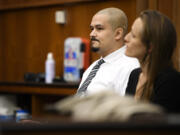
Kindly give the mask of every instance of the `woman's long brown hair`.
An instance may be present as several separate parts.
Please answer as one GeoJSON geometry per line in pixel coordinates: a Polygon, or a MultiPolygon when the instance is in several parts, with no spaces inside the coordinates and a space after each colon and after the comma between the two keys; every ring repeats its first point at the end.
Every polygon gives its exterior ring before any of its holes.
{"type": "Polygon", "coordinates": [[[153,92],[153,88],[154,82],[159,72],[160,72],[165,68],[170,66],[172,67],[173,65],[172,60],[172,56],[175,49],[176,48],[177,40],[176,30],[175,30],[174,26],[169,18],[157,11],[151,10],[147,10],[142,12],[139,16],[143,23],[143,28],[142,37],[141,39],[147,49],[147,52],[141,64],[147,64],[147,81],[144,85],[143,89],[143,93],[141,99],[148,100],[150,99],[153,92]],[[149,48],[151,48],[151,52],[150,53],[148,52],[149,48]]]}

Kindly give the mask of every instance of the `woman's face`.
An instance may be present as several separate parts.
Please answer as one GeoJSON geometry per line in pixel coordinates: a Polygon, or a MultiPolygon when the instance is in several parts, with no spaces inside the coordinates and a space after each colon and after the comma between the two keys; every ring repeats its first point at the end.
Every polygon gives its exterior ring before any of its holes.
{"type": "Polygon", "coordinates": [[[134,57],[138,59],[140,62],[143,59],[146,53],[146,47],[142,42],[141,40],[143,28],[143,23],[141,19],[139,18],[137,18],[134,22],[132,26],[131,30],[125,37],[125,43],[127,47],[125,54],[130,57],[134,57]]]}

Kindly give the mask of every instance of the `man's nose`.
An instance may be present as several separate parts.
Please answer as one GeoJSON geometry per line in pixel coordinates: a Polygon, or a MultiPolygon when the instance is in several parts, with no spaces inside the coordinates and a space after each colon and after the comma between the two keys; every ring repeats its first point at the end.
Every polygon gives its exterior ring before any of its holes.
{"type": "Polygon", "coordinates": [[[90,37],[93,37],[94,36],[95,38],[96,34],[95,30],[92,30],[90,33],[90,37]]]}

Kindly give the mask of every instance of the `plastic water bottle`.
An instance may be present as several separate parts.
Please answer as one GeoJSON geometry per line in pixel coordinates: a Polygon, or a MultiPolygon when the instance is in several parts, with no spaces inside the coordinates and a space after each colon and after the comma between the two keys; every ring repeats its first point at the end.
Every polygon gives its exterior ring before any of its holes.
{"type": "Polygon", "coordinates": [[[53,79],[55,78],[55,62],[53,57],[53,53],[51,52],[49,52],[47,56],[47,59],[45,63],[45,82],[48,83],[53,83],[53,79]]]}

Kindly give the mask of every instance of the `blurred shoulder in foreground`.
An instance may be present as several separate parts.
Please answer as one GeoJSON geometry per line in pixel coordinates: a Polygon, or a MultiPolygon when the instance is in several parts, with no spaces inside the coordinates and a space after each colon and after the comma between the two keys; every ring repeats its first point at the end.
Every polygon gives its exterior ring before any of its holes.
{"type": "Polygon", "coordinates": [[[63,114],[64,115],[68,114],[72,120],[77,121],[126,121],[130,119],[134,116],[140,114],[149,114],[162,115],[164,110],[160,107],[156,105],[147,102],[139,101],[135,100],[133,97],[129,96],[121,96],[116,93],[112,91],[103,91],[98,93],[84,97],[72,96],[66,98],[54,104],[54,108],[59,114],[63,114]]]}

